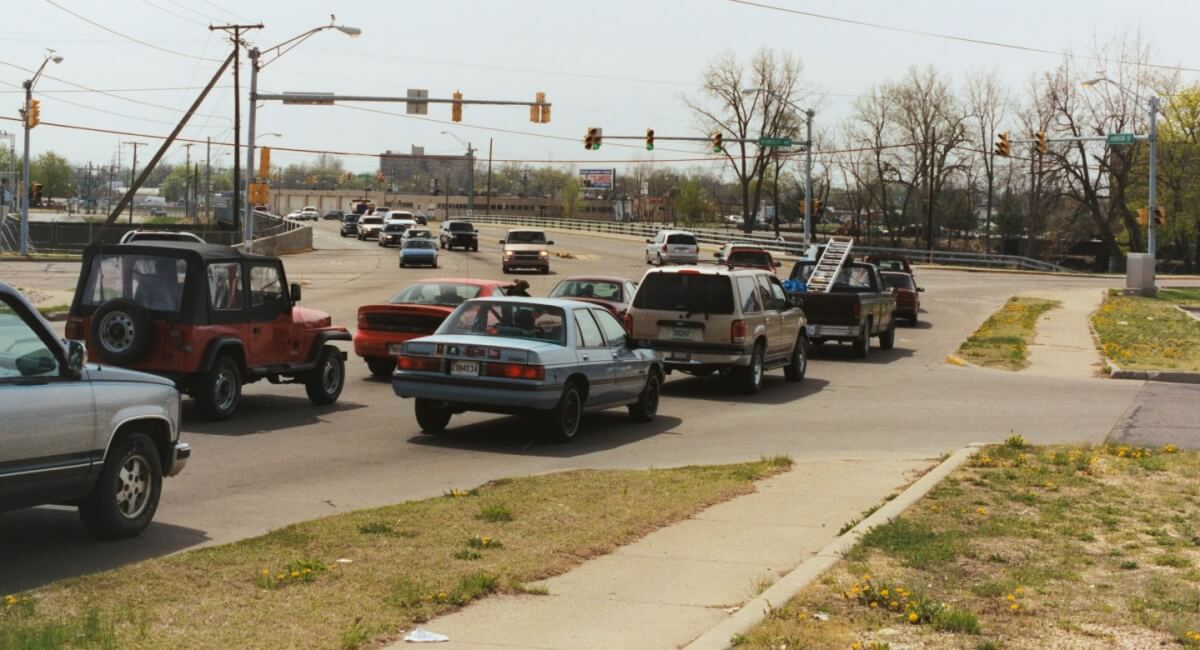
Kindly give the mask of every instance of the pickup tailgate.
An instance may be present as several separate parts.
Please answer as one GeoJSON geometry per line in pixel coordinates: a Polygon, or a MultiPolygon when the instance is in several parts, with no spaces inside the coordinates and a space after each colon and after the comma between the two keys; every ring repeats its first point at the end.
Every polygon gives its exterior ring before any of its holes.
{"type": "Polygon", "coordinates": [[[803,309],[810,325],[841,325],[856,326],[861,323],[862,308],[859,293],[843,293],[803,292],[799,294],[803,300],[803,309]]]}

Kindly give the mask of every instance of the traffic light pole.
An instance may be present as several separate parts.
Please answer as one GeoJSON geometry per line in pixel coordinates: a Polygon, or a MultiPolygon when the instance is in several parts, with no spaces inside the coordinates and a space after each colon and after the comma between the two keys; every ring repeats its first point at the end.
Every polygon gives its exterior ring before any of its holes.
{"type": "Polygon", "coordinates": [[[1149,149],[1148,212],[1147,251],[1153,261],[1156,257],[1156,223],[1157,219],[1156,202],[1156,175],[1157,153],[1157,114],[1161,103],[1157,96],[1153,96],[1148,99],[1149,109],[1149,149]]]}
{"type": "Polygon", "coordinates": [[[806,248],[811,245],[813,228],[812,217],[812,126],[814,111],[806,109],[806,139],[805,143],[806,155],[805,190],[804,243],[806,248]]]}
{"type": "Polygon", "coordinates": [[[25,107],[23,113],[24,145],[21,197],[20,240],[20,256],[29,256],[29,228],[30,174],[30,131],[29,120],[32,95],[32,80],[28,80],[24,82],[25,98],[25,107]]]}

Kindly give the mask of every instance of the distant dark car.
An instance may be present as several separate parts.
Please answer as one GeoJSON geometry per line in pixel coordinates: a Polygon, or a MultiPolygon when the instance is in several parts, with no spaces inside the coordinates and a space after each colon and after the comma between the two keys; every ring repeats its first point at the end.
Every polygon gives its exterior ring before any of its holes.
{"type": "Polygon", "coordinates": [[[893,289],[896,297],[895,317],[900,318],[905,318],[910,324],[915,326],[918,321],[918,315],[920,308],[919,293],[925,290],[916,286],[913,276],[905,273],[892,271],[885,271],[880,274],[886,287],[893,289]]]}
{"type": "MultiPolygon", "coordinates": [[[[796,294],[803,302],[803,308],[806,315],[809,341],[815,345],[820,345],[829,340],[852,343],[855,356],[864,358],[869,355],[871,337],[878,337],[880,349],[889,350],[894,346],[896,296],[885,287],[875,266],[863,263],[851,262],[843,265],[842,270],[833,284],[831,292],[805,291],[796,294]]],[[[789,279],[802,281],[807,284],[817,263],[812,260],[800,260],[794,266],[789,279]]]]}
{"type": "Polygon", "coordinates": [[[378,239],[378,245],[382,247],[389,247],[395,245],[401,245],[405,231],[409,228],[409,224],[399,223],[388,223],[379,234],[378,239]]]}
{"type": "Polygon", "coordinates": [[[344,216],[343,211],[337,210],[330,210],[320,217],[324,220],[342,220],[344,216]]]}
{"type": "Polygon", "coordinates": [[[427,217],[420,215],[414,215],[413,220],[419,225],[428,225],[427,217]]]}
{"type": "Polygon", "coordinates": [[[875,265],[881,272],[898,272],[905,273],[911,276],[914,275],[912,267],[908,258],[900,256],[884,255],[869,255],[865,260],[866,263],[875,265]]]}
{"type": "Polygon", "coordinates": [[[728,243],[720,250],[714,253],[718,263],[726,265],[732,268],[750,268],[766,270],[773,272],[780,266],[779,262],[775,261],[771,253],[760,246],[752,244],[728,243]]]}
{"type": "Polygon", "coordinates": [[[444,223],[439,234],[439,242],[442,249],[448,249],[452,250],[456,247],[478,251],[478,233],[471,222],[459,220],[452,220],[444,223]]]}
{"type": "Polygon", "coordinates": [[[604,276],[574,276],[559,282],[550,293],[548,297],[569,299],[586,302],[603,306],[618,317],[622,317],[627,310],[636,292],[636,283],[625,278],[604,276]]]}
{"type": "Polygon", "coordinates": [[[358,232],[357,224],[360,217],[358,214],[348,214],[344,216],[340,230],[341,237],[357,236],[358,232]]]}

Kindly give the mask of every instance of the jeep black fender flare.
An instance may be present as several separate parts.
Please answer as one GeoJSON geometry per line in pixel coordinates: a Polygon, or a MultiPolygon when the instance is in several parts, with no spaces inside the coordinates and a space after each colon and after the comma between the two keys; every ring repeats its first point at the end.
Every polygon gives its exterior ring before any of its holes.
{"type": "Polygon", "coordinates": [[[239,362],[245,365],[245,353],[242,341],[235,337],[219,337],[210,341],[206,349],[199,369],[206,372],[212,369],[217,359],[222,353],[229,352],[236,352],[240,357],[239,362]]]}
{"type": "Polygon", "coordinates": [[[318,332],[315,336],[305,364],[314,369],[320,358],[320,355],[325,345],[332,341],[353,341],[353,337],[349,331],[342,329],[335,330],[323,330],[318,332]]]}

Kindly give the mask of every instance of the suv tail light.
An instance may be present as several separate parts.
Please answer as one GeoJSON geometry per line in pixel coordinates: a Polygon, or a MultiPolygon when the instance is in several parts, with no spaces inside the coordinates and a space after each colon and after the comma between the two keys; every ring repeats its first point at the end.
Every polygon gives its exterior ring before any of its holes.
{"type": "Polygon", "coordinates": [[[730,335],[732,343],[744,343],[746,338],[747,328],[746,321],[741,319],[732,321],[730,335]]]}
{"type": "Polygon", "coordinates": [[[540,380],[544,379],[545,374],[543,365],[530,365],[522,364],[489,362],[484,372],[485,376],[494,377],[500,377],[512,379],[540,380]]]}
{"type": "Polygon", "coordinates": [[[855,320],[861,319],[861,313],[862,307],[860,302],[856,302],[853,307],[853,315],[855,320]]]}
{"type": "Polygon", "coordinates": [[[668,251],[668,245],[664,243],[661,248],[661,250],[665,252],[668,251]]]}
{"type": "Polygon", "coordinates": [[[437,372],[441,370],[441,359],[436,357],[398,356],[396,367],[401,370],[437,372]]]}

